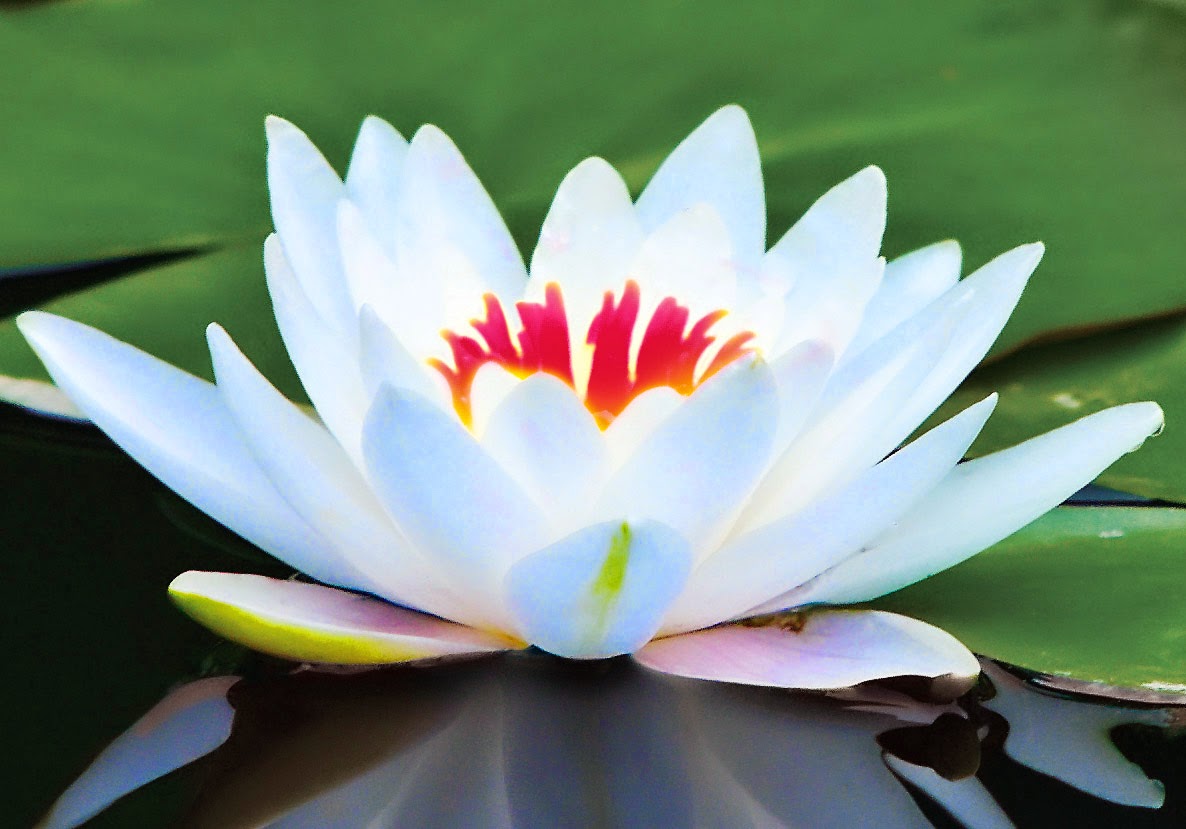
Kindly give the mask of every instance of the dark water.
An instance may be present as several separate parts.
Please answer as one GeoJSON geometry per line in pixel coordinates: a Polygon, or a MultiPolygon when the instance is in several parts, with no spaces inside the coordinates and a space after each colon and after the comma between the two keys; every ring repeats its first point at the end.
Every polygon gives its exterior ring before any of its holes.
{"type": "Polygon", "coordinates": [[[288,667],[245,654],[214,639],[169,606],[164,587],[182,569],[226,569],[284,575],[283,569],[170,495],[93,430],[0,409],[0,469],[6,525],[1,602],[5,610],[5,825],[33,826],[80,775],[54,815],[65,826],[133,789],[86,825],[113,827],[471,827],[669,827],[1186,826],[1186,738],[1186,711],[1116,707],[1044,694],[992,665],[984,686],[956,705],[932,706],[885,686],[862,689],[862,699],[839,700],[665,678],[635,667],[627,660],[577,666],[534,653],[431,668],[405,668],[354,676],[290,675],[288,667]]]}

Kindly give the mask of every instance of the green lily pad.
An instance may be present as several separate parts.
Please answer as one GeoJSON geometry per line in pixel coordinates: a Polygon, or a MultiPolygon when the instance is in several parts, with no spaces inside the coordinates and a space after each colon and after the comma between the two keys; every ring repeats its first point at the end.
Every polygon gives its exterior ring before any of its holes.
{"type": "Polygon", "coordinates": [[[1186,320],[1177,317],[1126,330],[1028,348],[975,371],[934,418],[949,416],[994,390],[1001,392],[999,405],[969,454],[976,456],[1003,448],[1109,406],[1141,400],[1155,400],[1166,410],[1166,431],[1137,451],[1122,458],[1099,477],[1099,484],[1152,498],[1186,503],[1186,320]]]}
{"type": "Polygon", "coordinates": [[[674,2],[564,5],[472,2],[411,8],[385,1],[293,6],[280,0],[201,3],[104,2],[52,4],[6,15],[0,38],[4,118],[0,120],[0,268],[99,259],[134,253],[259,241],[268,229],[263,170],[262,116],[273,111],[299,122],[341,165],[361,117],[375,111],[409,131],[422,121],[435,121],[454,135],[505,210],[518,240],[529,248],[560,175],[584,155],[599,153],[620,165],[638,188],[674,142],[717,106],[736,100],[751,110],[765,155],[772,229],[782,230],[827,186],[870,162],[883,164],[892,184],[890,254],[950,235],[965,242],[972,265],[1012,245],[1040,237],[1050,244],[1049,258],[1002,341],[1003,349],[1055,329],[1112,323],[1186,306],[1178,228],[1186,193],[1186,17],[1158,3],[928,3],[905,12],[897,5],[850,2],[798,5],[752,0],[729,7],[674,2]]]}
{"type": "Polygon", "coordinates": [[[1186,509],[1135,507],[1061,507],[1001,543],[954,568],[875,602],[876,607],[924,619],[949,631],[976,652],[1035,671],[1111,685],[1186,693],[1186,596],[1180,586],[1186,583],[1186,509]]]}

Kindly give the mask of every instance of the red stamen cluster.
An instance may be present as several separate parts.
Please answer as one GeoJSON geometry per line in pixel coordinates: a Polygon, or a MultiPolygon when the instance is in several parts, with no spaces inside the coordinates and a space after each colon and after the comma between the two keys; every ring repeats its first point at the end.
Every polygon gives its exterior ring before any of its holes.
{"type": "MultiPolygon", "coordinates": [[[[703,316],[688,329],[690,311],[669,296],[658,305],[643,334],[633,374],[630,365],[630,345],[640,309],[640,289],[636,282],[628,281],[619,301],[607,291],[600,310],[589,326],[586,342],[594,351],[585,404],[604,429],[636,396],[649,389],[668,386],[687,396],[699,385],[694,371],[702,355],[715,339],[708,331],[727,314],[722,309],[703,316]]],[[[496,363],[520,378],[543,371],[573,386],[568,323],[559,286],[553,282],[546,286],[544,303],[520,302],[516,305],[522,325],[514,339],[499,300],[489,293],[484,298],[486,318],[471,322],[480,338],[443,331],[453,355],[453,368],[436,359],[429,361],[449,382],[456,411],[468,426],[472,419],[471,388],[476,373],[485,363],[496,363]]],[[[702,382],[748,351],[753,334],[745,331],[725,342],[698,382],[702,382]]]]}

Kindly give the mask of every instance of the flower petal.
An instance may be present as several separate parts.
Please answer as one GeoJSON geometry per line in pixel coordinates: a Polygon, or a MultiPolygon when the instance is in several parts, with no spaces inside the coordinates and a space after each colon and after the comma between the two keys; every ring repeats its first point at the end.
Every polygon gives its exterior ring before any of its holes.
{"type": "MultiPolygon", "coordinates": [[[[368,403],[358,368],[355,352],[322,319],[297,280],[280,239],[274,233],[264,241],[264,259],[267,282],[279,330],[290,358],[306,392],[321,418],[342,446],[361,468],[360,434],[362,422],[368,403]]],[[[353,336],[357,336],[357,324],[352,321],[353,336]]]]}
{"type": "Polygon", "coordinates": [[[502,616],[497,591],[509,564],[526,553],[540,548],[547,538],[546,519],[537,505],[451,414],[442,411],[427,400],[408,391],[385,387],[379,393],[364,426],[363,449],[371,483],[387,510],[413,544],[449,575],[451,582],[466,591],[491,619],[502,616]]]}
{"type": "Polygon", "coordinates": [[[636,660],[651,669],[680,676],[752,685],[817,690],[844,688],[872,680],[900,676],[951,677],[955,684],[970,688],[981,670],[975,657],[953,637],[941,630],[911,618],[881,611],[844,611],[812,611],[781,625],[776,622],[767,626],[727,625],[652,641],[633,655],[636,660]]]}
{"type": "Polygon", "coordinates": [[[663,628],[665,633],[696,629],[743,615],[753,615],[788,606],[768,607],[763,602],[810,579],[851,554],[888,527],[937,485],[959,460],[980,431],[997,402],[994,394],[925,434],[856,479],[853,483],[809,507],[734,539],[710,556],[693,574],[685,591],[672,606],[663,628]]]}
{"type": "Polygon", "coordinates": [[[336,236],[336,207],[345,190],[343,184],[334,170],[304,133],[290,122],[275,116],[266,118],[268,184],[274,224],[287,252],[297,279],[316,311],[338,336],[349,338],[354,334],[354,316],[343,277],[336,236]]]}
{"type": "Polygon", "coordinates": [[[453,656],[491,653],[521,647],[512,639],[469,628],[374,599],[321,585],[242,574],[189,571],[178,576],[169,587],[170,596],[187,614],[216,633],[257,651],[300,662],[352,665],[376,665],[453,656]]]}
{"type": "Polygon", "coordinates": [[[19,319],[20,328],[61,388],[128,454],[171,489],[222,524],[293,567],[327,583],[371,590],[370,580],[332,552],[327,542],[285,501],[255,459],[214,385],[188,374],[83,324],[40,312],[26,312],[19,319]]]}
{"type": "Polygon", "coordinates": [[[876,359],[855,361],[839,372],[832,374],[806,423],[773,464],[747,504],[735,531],[744,531],[761,526],[804,507],[848,483],[887,455],[908,435],[887,430],[886,423],[911,400],[920,382],[924,380],[951,340],[965,308],[957,307],[949,317],[914,339],[897,341],[876,359]]]}
{"type": "Polygon", "coordinates": [[[1136,450],[1147,437],[1162,428],[1163,414],[1155,403],[1134,403],[1107,409],[1008,449],[957,466],[935,489],[866,550],[855,554],[783,598],[785,607],[817,602],[850,603],[872,599],[913,583],[955,565],[1004,538],[1056,506],[1127,452],[1136,450]]]}
{"type": "Polygon", "coordinates": [[[69,829],[84,823],[122,797],[161,777],[214,751],[229,738],[235,713],[227,699],[227,692],[240,678],[232,676],[204,678],[184,685],[170,693],[106,748],[59,798],[38,826],[44,829],[69,829]]]}
{"type": "MultiPolygon", "coordinates": [[[[878,167],[868,167],[835,186],[821,197],[769,252],[763,262],[763,271],[783,272],[777,279],[791,285],[784,298],[785,312],[782,332],[775,346],[774,355],[805,339],[824,339],[840,356],[858,330],[867,303],[877,290],[882,278],[883,264],[878,258],[886,217],[886,186],[884,174],[878,167]]],[[[768,272],[764,278],[770,280],[776,277],[768,272]]]]}
{"type": "Polygon", "coordinates": [[[865,309],[858,333],[846,352],[851,356],[856,354],[939,297],[958,282],[962,259],[961,249],[956,241],[946,240],[905,254],[887,264],[883,281],[865,309]]]}
{"type": "Polygon", "coordinates": [[[371,592],[395,602],[467,622],[464,605],[444,590],[440,577],[398,531],[356,467],[331,435],[281,394],[256,370],[221,328],[212,324],[207,333],[219,391],[256,459],[287,502],[335,549],[337,555],[367,577],[371,592]]]}
{"type": "Polygon", "coordinates": [[[631,652],[653,637],[668,603],[678,594],[692,566],[687,542],[669,528],[653,522],[631,523],[619,521],[590,526],[516,563],[507,574],[506,591],[511,611],[526,639],[542,649],[568,658],[604,658],[631,652]]]}
{"type": "Polygon", "coordinates": [[[753,130],[745,111],[738,106],[730,105],[718,110],[682,141],[661,165],[638,199],[638,214],[645,231],[655,229],[683,210],[703,201],[712,205],[727,226],[739,270],[754,268],[765,247],[765,206],[759,154],[753,130]]]}
{"type": "Polygon", "coordinates": [[[519,382],[489,419],[481,439],[482,446],[512,475],[558,527],[571,532],[572,522],[581,518],[598,493],[607,473],[608,459],[604,440],[595,420],[567,384],[547,374],[539,373],[519,382]]]}
{"type": "Polygon", "coordinates": [[[612,468],[617,469],[632,457],[645,440],[663,423],[673,415],[688,399],[671,387],[661,386],[647,390],[631,401],[623,412],[608,425],[603,434],[611,461],[612,468]]]}
{"type": "Polygon", "coordinates": [[[367,396],[373,397],[383,384],[407,389],[427,398],[443,409],[452,410],[453,403],[448,385],[443,376],[412,354],[404,343],[369,304],[360,309],[360,368],[367,396]]]}
{"type": "Polygon", "coordinates": [[[725,525],[748,496],[768,461],[778,417],[778,390],[769,365],[755,358],[740,360],[706,382],[650,436],[610,480],[594,512],[601,517],[624,516],[632,520],[647,518],[663,523],[692,541],[699,552],[714,548],[725,525]]]}
{"type": "Polygon", "coordinates": [[[812,414],[834,366],[834,353],[827,344],[817,340],[808,340],[781,355],[770,364],[778,385],[779,397],[779,421],[772,455],[776,457],[782,454],[798,434],[812,414]]]}
{"type": "Polygon", "coordinates": [[[403,165],[408,152],[408,143],[396,129],[382,119],[372,115],[363,120],[353,151],[345,180],[345,192],[361,209],[372,232],[390,254],[394,254],[399,188],[403,165]]]}
{"type": "Polygon", "coordinates": [[[525,286],[526,274],[520,254],[495,205],[453,142],[440,129],[426,124],[415,133],[404,163],[399,205],[398,235],[401,272],[419,279],[439,281],[449,291],[459,277],[457,288],[475,288],[474,297],[479,299],[484,291],[491,291],[504,300],[521,298],[525,286]],[[458,272],[459,256],[473,266],[470,273],[458,272]]]}
{"type": "Polygon", "coordinates": [[[544,286],[553,282],[562,286],[567,313],[586,322],[577,326],[582,344],[590,320],[600,307],[604,291],[619,289],[625,280],[627,270],[643,239],[643,233],[626,185],[617,171],[603,158],[588,158],[567,174],[559,187],[543,224],[539,240],[532,257],[529,296],[542,299],[544,286]]]}

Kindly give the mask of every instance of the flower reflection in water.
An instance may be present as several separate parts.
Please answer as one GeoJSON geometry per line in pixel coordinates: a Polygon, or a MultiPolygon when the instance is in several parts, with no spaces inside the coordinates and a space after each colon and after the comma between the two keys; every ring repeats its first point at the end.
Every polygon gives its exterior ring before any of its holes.
{"type": "Polygon", "coordinates": [[[857,688],[837,699],[660,677],[621,659],[586,667],[527,655],[426,671],[409,667],[347,677],[307,672],[262,679],[212,678],[180,687],[107,748],[60,799],[42,825],[55,828],[78,825],[130,791],[199,758],[201,787],[182,820],[186,827],[537,827],[576,826],[755,827],[930,827],[934,818],[977,828],[1014,825],[977,774],[982,757],[1002,749],[1009,758],[1096,798],[1148,810],[1162,806],[1165,789],[1119,752],[1108,732],[1122,722],[1169,727],[1175,713],[1167,709],[1110,706],[1045,694],[993,665],[985,666],[992,683],[955,703],[926,703],[884,684],[857,688]]]}

